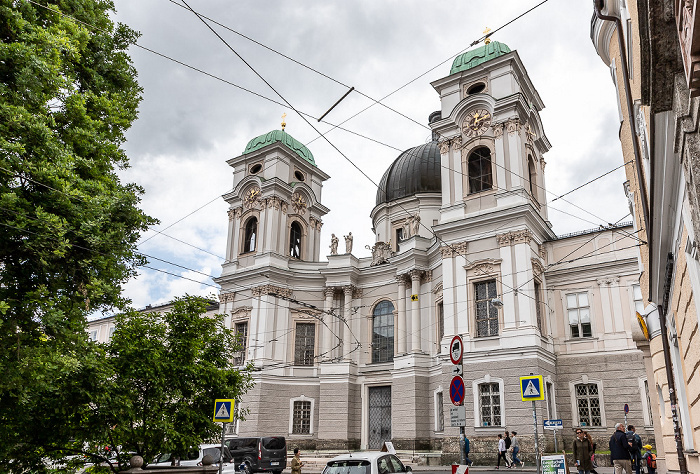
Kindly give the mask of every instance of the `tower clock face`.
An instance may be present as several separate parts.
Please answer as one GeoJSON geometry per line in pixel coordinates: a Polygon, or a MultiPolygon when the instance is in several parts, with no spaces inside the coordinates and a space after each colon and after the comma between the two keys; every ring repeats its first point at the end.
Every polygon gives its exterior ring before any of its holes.
{"type": "Polygon", "coordinates": [[[491,125],[492,116],[488,110],[482,109],[478,109],[470,112],[465,118],[463,122],[462,129],[463,134],[468,137],[472,137],[479,136],[486,132],[491,125]]]}
{"type": "Polygon", "coordinates": [[[260,188],[256,186],[247,191],[247,192],[244,199],[245,202],[248,207],[252,206],[258,199],[261,192],[260,188]]]}

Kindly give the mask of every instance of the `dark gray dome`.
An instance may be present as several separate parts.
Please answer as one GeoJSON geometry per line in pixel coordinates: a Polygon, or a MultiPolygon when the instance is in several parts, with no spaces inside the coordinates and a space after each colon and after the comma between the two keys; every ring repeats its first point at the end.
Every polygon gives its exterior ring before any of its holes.
{"type": "Polygon", "coordinates": [[[380,182],[376,200],[376,205],[389,202],[419,193],[441,193],[441,159],[437,140],[431,142],[409,149],[400,154],[384,174],[380,182]]]}

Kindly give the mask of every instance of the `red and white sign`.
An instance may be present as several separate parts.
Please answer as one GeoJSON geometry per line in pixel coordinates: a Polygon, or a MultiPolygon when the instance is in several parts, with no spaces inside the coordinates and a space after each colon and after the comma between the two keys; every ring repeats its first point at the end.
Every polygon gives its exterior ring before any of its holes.
{"type": "Polygon", "coordinates": [[[451,341],[449,350],[450,352],[450,359],[452,363],[456,365],[461,363],[463,354],[463,344],[462,339],[459,335],[455,335],[451,341]]]}

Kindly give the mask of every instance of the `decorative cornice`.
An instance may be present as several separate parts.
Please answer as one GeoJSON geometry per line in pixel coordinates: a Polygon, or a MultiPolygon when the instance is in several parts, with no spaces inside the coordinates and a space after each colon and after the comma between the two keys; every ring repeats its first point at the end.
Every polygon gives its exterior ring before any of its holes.
{"type": "Polygon", "coordinates": [[[440,249],[442,253],[442,258],[451,258],[459,255],[461,256],[465,256],[467,252],[468,244],[466,241],[457,243],[443,246],[440,249]]]}
{"type": "Polygon", "coordinates": [[[544,265],[537,259],[535,258],[531,258],[531,261],[533,269],[534,274],[539,277],[540,276],[544,273],[545,269],[544,265]]]}
{"type": "Polygon", "coordinates": [[[605,277],[597,279],[596,278],[596,283],[597,282],[599,286],[611,285],[619,283],[619,277],[605,277]]]}
{"type": "Polygon", "coordinates": [[[480,274],[492,274],[497,273],[496,267],[500,265],[503,259],[490,259],[483,259],[474,261],[464,266],[465,270],[480,274]]]}
{"type": "Polygon", "coordinates": [[[235,292],[229,292],[227,293],[220,293],[219,298],[219,302],[222,303],[234,302],[235,292]]]}
{"type": "Polygon", "coordinates": [[[263,286],[256,287],[252,289],[252,295],[255,297],[266,295],[273,293],[282,297],[288,298],[292,296],[292,290],[288,288],[284,288],[273,285],[261,285],[263,286]]]}
{"type": "Polygon", "coordinates": [[[528,230],[522,230],[518,231],[513,231],[502,234],[499,234],[496,236],[498,241],[499,247],[507,246],[520,243],[527,243],[529,244],[532,239],[532,233],[528,230]]]}
{"type": "Polygon", "coordinates": [[[443,282],[440,282],[433,288],[432,292],[437,295],[442,295],[443,291],[443,282]]]}
{"type": "Polygon", "coordinates": [[[447,139],[445,139],[438,142],[439,147],[441,155],[442,154],[446,154],[448,153],[450,148],[451,140],[447,139]]]}
{"type": "Polygon", "coordinates": [[[496,138],[501,138],[503,134],[504,126],[503,122],[499,123],[493,124],[494,136],[496,138]]]}
{"type": "Polygon", "coordinates": [[[232,308],[231,315],[233,316],[237,315],[240,313],[245,313],[249,314],[253,310],[252,306],[244,306],[233,309],[232,308]]]}

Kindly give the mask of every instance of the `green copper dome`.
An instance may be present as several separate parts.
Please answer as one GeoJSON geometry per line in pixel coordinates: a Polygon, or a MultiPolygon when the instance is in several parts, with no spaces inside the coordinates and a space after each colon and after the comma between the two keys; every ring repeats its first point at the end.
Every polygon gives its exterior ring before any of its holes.
{"type": "Polygon", "coordinates": [[[282,130],[274,130],[259,136],[249,141],[243,153],[244,155],[258,150],[268,145],[278,142],[280,142],[294,152],[300,157],[312,165],[316,166],[313,155],[307,147],[282,130]]]}
{"type": "Polygon", "coordinates": [[[509,47],[505,44],[497,41],[491,41],[490,43],[471,51],[466,52],[455,58],[451,69],[450,74],[470,69],[497,57],[501,56],[511,51],[509,47]]]}

